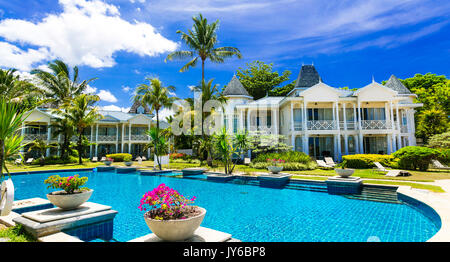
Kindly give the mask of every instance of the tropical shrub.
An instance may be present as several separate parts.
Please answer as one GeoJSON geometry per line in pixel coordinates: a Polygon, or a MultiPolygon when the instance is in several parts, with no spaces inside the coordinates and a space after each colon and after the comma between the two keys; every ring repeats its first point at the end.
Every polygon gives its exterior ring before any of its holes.
{"type": "Polygon", "coordinates": [[[413,146],[407,146],[397,151],[392,154],[395,158],[398,158],[398,167],[404,169],[414,170],[418,169],[422,171],[426,171],[430,164],[432,159],[441,158],[443,154],[438,150],[434,149],[425,147],[413,146]]]}
{"type": "Polygon", "coordinates": [[[61,177],[58,175],[53,175],[49,177],[43,183],[48,184],[47,188],[60,189],[64,190],[66,193],[71,194],[81,191],[89,190],[90,189],[86,187],[80,188],[87,182],[88,178],[86,177],[81,177],[81,178],[77,175],[66,177],[61,177]]]}
{"type": "Polygon", "coordinates": [[[113,159],[114,162],[126,162],[131,160],[132,159],[132,155],[128,153],[117,153],[115,154],[107,154],[106,157],[109,158],[113,159]]]}
{"type": "Polygon", "coordinates": [[[374,162],[378,162],[384,166],[391,166],[391,161],[395,158],[391,155],[371,154],[357,154],[353,155],[346,155],[342,157],[343,161],[346,161],[346,166],[344,167],[351,168],[370,168],[374,167],[374,162]]]}
{"type": "Polygon", "coordinates": [[[309,155],[305,154],[304,152],[292,151],[283,151],[285,152],[275,153],[269,153],[259,154],[256,158],[251,161],[255,163],[262,162],[267,162],[267,159],[280,159],[285,161],[286,162],[293,162],[306,164],[312,161],[309,155]]]}
{"type": "MultiPolygon", "coordinates": [[[[295,162],[287,162],[283,164],[283,170],[288,171],[296,171],[313,170],[317,168],[317,164],[313,162],[305,163],[307,164],[295,162]]],[[[270,166],[273,164],[270,162],[259,162],[253,163],[253,162],[248,165],[252,168],[259,169],[267,169],[269,165],[270,166]]]]}
{"type": "Polygon", "coordinates": [[[140,201],[139,210],[144,210],[151,209],[145,214],[148,218],[160,220],[183,219],[187,218],[190,213],[192,213],[194,207],[187,205],[193,203],[196,197],[195,196],[189,199],[182,195],[174,189],[170,188],[164,184],[160,184],[159,186],[148,192],[144,194],[140,201]],[[144,206],[148,206],[147,208],[144,206]]]}
{"type": "Polygon", "coordinates": [[[175,160],[180,159],[187,160],[191,158],[191,156],[184,153],[173,153],[169,155],[169,157],[171,160],[175,160]]]}
{"type": "MultiPolygon", "coordinates": [[[[68,158],[64,159],[59,156],[53,155],[51,156],[45,157],[45,164],[49,165],[62,164],[73,164],[78,162],[78,158],[74,156],[69,156],[68,158]]],[[[31,164],[34,165],[39,165],[41,164],[40,159],[34,159],[31,164]]],[[[89,159],[84,159],[87,160],[89,159]]]]}

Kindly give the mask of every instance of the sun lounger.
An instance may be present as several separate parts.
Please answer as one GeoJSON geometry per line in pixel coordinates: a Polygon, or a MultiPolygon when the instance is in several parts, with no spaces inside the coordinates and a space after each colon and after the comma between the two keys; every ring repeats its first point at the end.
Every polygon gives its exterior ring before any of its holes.
{"type": "Polygon", "coordinates": [[[437,160],[431,160],[433,168],[445,170],[450,170],[450,167],[444,165],[437,160]]]}
{"type": "Polygon", "coordinates": [[[376,167],[374,167],[373,171],[377,171],[385,173],[385,176],[393,177],[402,176],[409,176],[411,175],[409,172],[401,170],[388,170],[382,165],[378,162],[374,162],[374,163],[376,167]]]}
{"type": "Polygon", "coordinates": [[[34,158],[28,158],[26,162],[26,164],[31,164],[33,162],[34,158]]]}
{"type": "Polygon", "coordinates": [[[135,161],[140,161],[141,160],[142,162],[142,158],[139,156],[135,158],[135,161]]]}
{"type": "Polygon", "coordinates": [[[337,165],[336,164],[332,158],[330,157],[325,157],[324,159],[326,164],[333,167],[337,165]]]}
{"type": "Polygon", "coordinates": [[[145,156],[143,156],[142,159],[142,161],[146,161],[147,160],[145,156]]]}
{"type": "Polygon", "coordinates": [[[22,164],[22,159],[20,158],[18,159],[16,159],[14,163],[17,165],[22,164]]]}
{"type": "Polygon", "coordinates": [[[244,163],[245,165],[249,165],[251,161],[250,158],[244,158],[244,163]]]}
{"type": "Polygon", "coordinates": [[[98,161],[98,157],[93,157],[92,160],[92,162],[97,162],[98,161]]]}
{"type": "Polygon", "coordinates": [[[100,161],[102,162],[106,161],[106,157],[102,157],[100,161]]]}
{"type": "Polygon", "coordinates": [[[333,168],[333,166],[327,164],[322,160],[316,160],[317,163],[319,167],[326,168],[333,168]]]}

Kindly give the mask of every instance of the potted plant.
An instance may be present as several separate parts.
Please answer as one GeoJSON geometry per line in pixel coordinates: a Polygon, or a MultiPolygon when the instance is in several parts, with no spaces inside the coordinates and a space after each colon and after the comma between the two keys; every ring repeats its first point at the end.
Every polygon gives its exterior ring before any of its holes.
{"type": "Polygon", "coordinates": [[[278,164],[285,163],[285,161],[281,159],[267,159],[267,161],[272,163],[272,165],[268,166],[268,170],[273,174],[277,174],[283,170],[283,166],[282,166],[278,164]]]}
{"type": "Polygon", "coordinates": [[[51,203],[58,207],[65,210],[70,210],[76,208],[88,200],[92,194],[93,190],[86,187],[81,187],[86,183],[88,179],[87,177],[81,177],[81,178],[77,175],[66,177],[61,177],[58,175],[52,175],[45,180],[44,183],[49,185],[46,188],[61,189],[63,190],[53,192],[46,195],[51,203]]]}
{"type": "Polygon", "coordinates": [[[104,160],[104,164],[108,166],[112,165],[111,164],[114,160],[112,158],[108,157],[107,157],[105,162],[104,160]]]}
{"type": "Polygon", "coordinates": [[[124,156],[124,162],[126,166],[130,166],[134,163],[130,160],[132,160],[132,156],[131,155],[128,155],[124,156]]]}
{"type": "Polygon", "coordinates": [[[144,215],[145,222],[153,233],[160,238],[167,241],[179,241],[187,239],[193,236],[195,230],[199,227],[203,220],[206,213],[206,209],[196,206],[191,206],[195,199],[195,197],[189,199],[179,193],[175,190],[170,188],[164,184],[160,184],[159,186],[144,194],[140,202],[139,210],[147,210],[146,206],[148,205],[149,209],[144,215]]]}
{"type": "Polygon", "coordinates": [[[335,171],[340,177],[345,178],[349,177],[350,176],[354,173],[355,170],[353,169],[347,169],[347,162],[345,159],[340,165],[341,168],[336,168],[335,171]]]}

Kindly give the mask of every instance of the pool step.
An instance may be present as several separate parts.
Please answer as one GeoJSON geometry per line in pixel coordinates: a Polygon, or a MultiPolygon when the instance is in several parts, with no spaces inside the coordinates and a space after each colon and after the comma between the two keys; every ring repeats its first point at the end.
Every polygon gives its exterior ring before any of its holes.
{"type": "Polygon", "coordinates": [[[289,189],[304,190],[318,192],[327,192],[327,190],[326,186],[314,185],[303,184],[297,183],[290,183],[283,187],[289,189]]]}
{"type": "Polygon", "coordinates": [[[348,198],[350,199],[354,199],[372,201],[388,203],[393,203],[398,204],[402,202],[398,200],[397,194],[395,188],[392,189],[388,188],[381,188],[364,186],[359,194],[343,195],[343,196],[348,198]]]}

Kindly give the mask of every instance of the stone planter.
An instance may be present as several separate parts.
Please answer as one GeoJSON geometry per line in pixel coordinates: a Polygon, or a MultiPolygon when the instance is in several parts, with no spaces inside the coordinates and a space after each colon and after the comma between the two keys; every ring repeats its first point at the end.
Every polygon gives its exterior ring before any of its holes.
{"type": "Polygon", "coordinates": [[[104,161],[104,163],[106,166],[110,166],[112,163],[112,161],[104,161]]]}
{"type": "Polygon", "coordinates": [[[268,169],[271,173],[276,174],[277,174],[283,170],[283,167],[281,166],[268,166],[268,169]]]}
{"type": "Polygon", "coordinates": [[[185,219],[171,220],[157,220],[148,218],[144,215],[145,221],[151,231],[157,236],[163,240],[168,241],[180,241],[185,240],[193,236],[194,232],[198,229],[204,218],[206,213],[206,209],[199,207],[197,207],[201,210],[201,214],[190,218],[185,219]]]}
{"type": "Polygon", "coordinates": [[[350,176],[354,173],[354,169],[335,169],[335,172],[341,177],[345,178],[350,176]]]}
{"type": "Polygon", "coordinates": [[[80,192],[82,193],[66,194],[55,194],[53,193],[63,192],[65,191],[58,191],[48,194],[47,195],[48,200],[54,205],[64,210],[69,210],[74,209],[86,202],[91,196],[93,192],[92,188],[91,190],[80,192]]]}
{"type": "Polygon", "coordinates": [[[127,166],[130,166],[134,163],[130,161],[128,161],[123,163],[127,166]]]}

